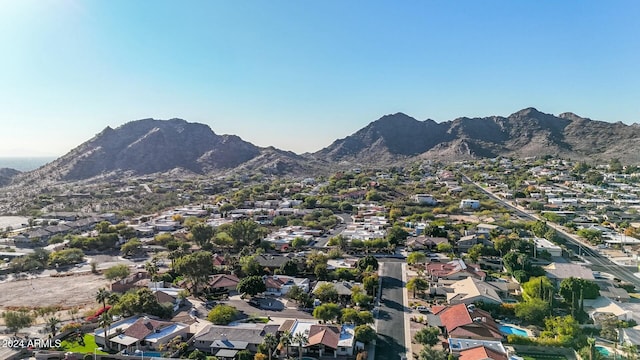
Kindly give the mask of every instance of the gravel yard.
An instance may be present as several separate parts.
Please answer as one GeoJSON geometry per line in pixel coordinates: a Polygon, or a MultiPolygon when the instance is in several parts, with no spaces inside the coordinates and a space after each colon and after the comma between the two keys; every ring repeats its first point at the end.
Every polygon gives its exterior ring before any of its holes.
{"type": "Polygon", "coordinates": [[[60,305],[63,309],[67,309],[78,306],[82,306],[95,303],[95,295],[98,289],[102,287],[109,288],[110,282],[100,275],[96,275],[91,273],[82,273],[69,276],[59,277],[43,277],[4,282],[0,284],[0,309],[4,310],[19,307],[27,307],[31,308],[55,305],[60,305]]]}

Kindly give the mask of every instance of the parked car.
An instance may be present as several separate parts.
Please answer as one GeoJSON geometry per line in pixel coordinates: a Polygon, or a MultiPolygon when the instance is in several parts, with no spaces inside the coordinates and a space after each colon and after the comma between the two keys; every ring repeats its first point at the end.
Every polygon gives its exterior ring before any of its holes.
{"type": "Polygon", "coordinates": [[[423,313],[429,313],[430,311],[430,309],[428,307],[424,306],[417,306],[415,309],[420,312],[423,313]]]}

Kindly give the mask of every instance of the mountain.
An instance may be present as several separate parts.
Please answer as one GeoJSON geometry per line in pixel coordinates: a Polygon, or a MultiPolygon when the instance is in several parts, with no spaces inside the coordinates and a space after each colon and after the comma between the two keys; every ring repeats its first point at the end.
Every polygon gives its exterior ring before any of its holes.
{"type": "Polygon", "coordinates": [[[337,140],[329,146],[313,154],[314,158],[329,161],[345,161],[357,163],[379,163],[388,164],[403,160],[424,158],[443,160],[461,160],[477,158],[503,156],[524,157],[546,155],[555,155],[576,159],[602,159],[619,158],[623,163],[640,163],[640,126],[596,121],[570,113],[564,113],[557,116],[540,112],[533,108],[526,108],[506,117],[494,116],[479,118],[464,117],[440,123],[430,120],[420,121],[402,113],[384,116],[345,138],[337,140]]]}
{"type": "Polygon", "coordinates": [[[20,174],[21,172],[17,170],[9,168],[0,168],[0,187],[3,186],[10,184],[13,178],[20,174]]]}
{"type": "Polygon", "coordinates": [[[274,163],[288,163],[284,170],[293,171],[306,165],[300,163],[300,156],[271,148],[260,148],[234,135],[217,135],[206,125],[178,119],[164,120],[144,119],[127,123],[115,129],[108,127],[89,140],[58,159],[36,170],[17,177],[18,181],[40,179],[73,181],[96,178],[109,179],[123,174],[140,175],[159,173],[208,174],[236,168],[241,165],[248,171],[278,172],[279,168],[274,163]]]}

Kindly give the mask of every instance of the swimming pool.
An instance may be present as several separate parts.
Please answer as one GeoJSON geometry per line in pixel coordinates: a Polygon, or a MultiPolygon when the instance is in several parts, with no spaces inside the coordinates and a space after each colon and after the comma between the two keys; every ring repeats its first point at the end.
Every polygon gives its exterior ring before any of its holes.
{"type": "Polygon", "coordinates": [[[508,325],[502,325],[498,328],[503,334],[508,335],[516,335],[526,337],[530,336],[529,335],[525,330],[508,325]]]}
{"type": "Polygon", "coordinates": [[[597,345],[596,344],[595,349],[603,355],[605,356],[609,356],[610,355],[610,351],[606,348],[602,346],[597,345]]]}

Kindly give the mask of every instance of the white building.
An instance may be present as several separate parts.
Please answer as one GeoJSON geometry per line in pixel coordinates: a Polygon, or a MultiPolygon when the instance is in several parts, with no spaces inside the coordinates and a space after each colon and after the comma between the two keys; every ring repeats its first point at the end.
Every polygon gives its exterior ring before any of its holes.
{"type": "Polygon", "coordinates": [[[479,209],[480,207],[480,201],[478,200],[468,199],[464,199],[462,200],[461,200],[459,208],[464,209],[479,209]]]}

